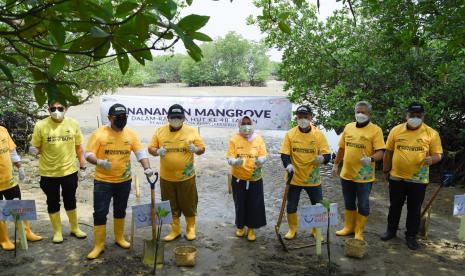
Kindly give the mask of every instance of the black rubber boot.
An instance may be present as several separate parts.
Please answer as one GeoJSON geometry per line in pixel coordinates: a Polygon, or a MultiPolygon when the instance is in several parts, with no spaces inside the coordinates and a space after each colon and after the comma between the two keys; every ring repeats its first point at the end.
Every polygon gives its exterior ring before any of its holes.
{"type": "Polygon", "coordinates": [[[419,249],[419,245],[417,241],[416,237],[406,237],[406,243],[408,248],[412,250],[416,250],[419,249]]]}
{"type": "Polygon", "coordinates": [[[395,231],[387,230],[386,232],[381,235],[380,239],[383,241],[387,241],[392,239],[396,237],[396,233],[395,231]]]}

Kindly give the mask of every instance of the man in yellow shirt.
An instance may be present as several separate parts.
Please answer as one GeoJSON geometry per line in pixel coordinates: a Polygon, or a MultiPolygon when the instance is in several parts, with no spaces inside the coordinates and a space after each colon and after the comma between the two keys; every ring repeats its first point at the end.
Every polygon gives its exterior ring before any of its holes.
{"type": "Polygon", "coordinates": [[[245,236],[245,226],[247,226],[247,239],[250,241],[255,241],[254,229],[256,229],[266,225],[266,219],[264,199],[262,172],[262,167],[266,161],[266,157],[267,153],[265,144],[261,135],[254,133],[252,118],[245,116],[239,120],[239,133],[235,134],[230,140],[227,155],[228,163],[232,168],[232,187],[236,218],[235,221],[237,227],[236,236],[241,237],[245,236]]]}
{"type": "Polygon", "coordinates": [[[375,161],[382,160],[385,147],[384,138],[381,128],[374,124],[370,121],[372,108],[371,104],[365,101],[360,101],[355,106],[355,121],[346,125],[339,141],[339,149],[333,167],[333,175],[337,173],[340,163],[343,164],[340,176],[344,199],[345,207],[345,224],[343,229],[336,232],[337,236],[347,236],[355,233],[355,239],[364,240],[363,232],[369,213],[369,197],[375,177],[375,161]]]}
{"type": "Polygon", "coordinates": [[[130,243],[124,239],[124,228],[127,204],[131,188],[132,177],[131,174],[131,152],[135,153],[137,159],[144,168],[144,174],[150,177],[154,173],[149,164],[148,156],[135,132],[125,127],[127,122],[127,111],[124,105],[119,104],[115,104],[110,107],[108,114],[110,125],[103,126],[93,132],[88,142],[85,155],[88,162],[96,166],[94,185],[94,248],[87,256],[88,259],[95,259],[103,252],[106,238],[106,225],[107,217],[111,200],[113,199],[114,233],[115,243],[122,248],[126,249],[130,248],[130,243]]]}
{"type": "Polygon", "coordinates": [[[161,194],[162,200],[169,200],[171,205],[173,221],[170,233],[164,237],[164,241],[171,241],[176,239],[181,235],[180,222],[181,212],[186,217],[186,240],[194,240],[196,237],[196,229],[195,220],[197,212],[197,208],[198,198],[196,186],[196,178],[194,166],[194,154],[199,155],[205,153],[205,146],[197,130],[189,125],[184,124],[185,118],[185,113],[184,109],[181,105],[175,104],[168,109],[168,121],[169,123],[157,129],[148,148],[149,153],[155,156],[160,156],[160,178],[161,194]]]}
{"type": "Polygon", "coordinates": [[[67,109],[66,102],[49,102],[49,108],[50,116],[36,123],[32,137],[31,146],[28,151],[33,155],[40,154],[39,164],[40,186],[47,198],[47,207],[53,230],[53,243],[59,243],[63,242],[62,230],[60,214],[60,187],[62,195],[65,209],[69,219],[71,234],[79,239],[86,238],[87,235],[79,229],[77,217],[76,204],[76,192],[78,185],[78,174],[76,166],[76,157],[79,161],[81,171],[85,170],[86,166],[82,146],[82,135],[78,122],[65,116],[67,109]]]}
{"type": "MultiPolygon", "coordinates": [[[[24,169],[21,166],[21,159],[16,150],[16,146],[6,128],[0,126],[0,200],[6,199],[7,200],[21,199],[21,194],[20,189],[13,176],[13,168],[12,164],[13,162],[18,170],[19,181],[23,181],[26,177],[24,169]]],[[[15,246],[9,238],[7,225],[5,221],[0,221],[0,247],[5,250],[14,250],[15,246]]],[[[28,221],[24,221],[25,227],[26,237],[28,241],[37,241],[42,240],[42,237],[33,233],[31,229],[28,221]]]]}
{"type": "MultiPolygon", "coordinates": [[[[313,117],[311,108],[307,105],[302,105],[297,108],[296,113],[298,126],[291,129],[286,134],[280,150],[282,162],[288,174],[293,174],[289,189],[287,201],[287,215],[289,227],[289,231],[285,236],[286,239],[294,239],[297,233],[298,225],[297,209],[301,191],[305,190],[309,197],[312,204],[320,203],[323,197],[322,192],[319,165],[328,163],[331,157],[329,147],[325,135],[317,128],[310,124],[313,117]]],[[[316,235],[316,229],[313,229],[311,234],[316,235]]]]}
{"type": "Polygon", "coordinates": [[[421,104],[413,103],[409,105],[406,118],[407,122],[394,127],[390,132],[387,140],[383,163],[383,171],[389,180],[390,207],[389,210],[387,231],[382,235],[381,240],[386,241],[395,237],[398,227],[402,210],[405,200],[407,200],[407,213],[405,238],[408,248],[415,250],[419,248],[416,238],[420,223],[421,208],[424,198],[427,184],[429,183],[429,166],[438,163],[442,158],[443,151],[439,134],[433,129],[424,123],[424,108],[421,104]]]}

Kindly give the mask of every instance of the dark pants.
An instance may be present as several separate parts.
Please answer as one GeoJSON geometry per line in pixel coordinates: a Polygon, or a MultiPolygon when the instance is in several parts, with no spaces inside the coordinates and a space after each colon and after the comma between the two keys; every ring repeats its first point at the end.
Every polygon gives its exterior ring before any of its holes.
{"type": "Polygon", "coordinates": [[[161,197],[163,201],[169,200],[171,208],[173,218],[179,218],[182,214],[186,217],[192,217],[196,216],[197,212],[198,196],[196,185],[196,177],[191,178],[183,181],[175,182],[165,180],[160,178],[161,197]]]}
{"type": "Polygon", "coordinates": [[[113,197],[113,217],[118,219],[125,218],[127,205],[128,200],[131,188],[131,184],[132,180],[120,183],[107,183],[94,180],[94,225],[105,225],[107,220],[107,216],[109,212],[110,202],[113,197]]]}
{"type": "Polygon", "coordinates": [[[21,195],[19,185],[18,185],[6,190],[0,191],[0,200],[3,200],[5,197],[5,200],[8,200],[21,199],[21,195]]]}
{"type": "Polygon", "coordinates": [[[47,199],[47,205],[48,213],[55,213],[60,211],[60,186],[62,194],[65,210],[72,210],[76,209],[76,192],[78,185],[78,177],[77,172],[63,177],[49,177],[41,176],[40,181],[40,186],[43,191],[46,195],[47,199]]]}
{"type": "Polygon", "coordinates": [[[239,180],[233,176],[232,179],[232,188],[235,207],[236,219],[235,221],[237,228],[242,228],[246,226],[253,229],[259,228],[266,225],[266,218],[264,201],[263,180],[261,179],[257,181],[249,181],[249,186],[247,191],[247,181],[243,180],[239,180]]]}
{"type": "Polygon", "coordinates": [[[370,211],[369,202],[369,197],[372,187],[373,183],[359,183],[347,180],[341,178],[341,183],[343,192],[345,207],[346,210],[354,211],[358,210],[358,213],[364,216],[368,216],[370,211]]]}
{"type": "Polygon", "coordinates": [[[406,237],[414,237],[417,235],[420,223],[421,208],[425,195],[426,185],[421,183],[415,183],[401,180],[399,181],[390,179],[389,182],[390,204],[388,219],[388,231],[395,232],[397,231],[403,206],[406,199],[407,199],[407,217],[406,226],[407,230],[405,233],[406,237]]]}
{"type": "Polygon", "coordinates": [[[305,190],[309,197],[312,205],[314,205],[321,202],[323,196],[322,195],[322,190],[321,186],[307,187],[294,185],[290,185],[288,194],[287,203],[287,213],[296,213],[297,211],[298,204],[300,199],[300,194],[302,190],[305,190]]]}

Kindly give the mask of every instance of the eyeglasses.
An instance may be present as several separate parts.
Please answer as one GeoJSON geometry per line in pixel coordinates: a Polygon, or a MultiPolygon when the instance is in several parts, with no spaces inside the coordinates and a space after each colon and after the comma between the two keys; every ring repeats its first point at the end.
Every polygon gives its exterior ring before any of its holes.
{"type": "Polygon", "coordinates": [[[55,112],[57,109],[59,112],[63,112],[65,109],[65,108],[61,106],[57,107],[53,106],[54,107],[50,107],[50,111],[53,112],[55,112]]]}

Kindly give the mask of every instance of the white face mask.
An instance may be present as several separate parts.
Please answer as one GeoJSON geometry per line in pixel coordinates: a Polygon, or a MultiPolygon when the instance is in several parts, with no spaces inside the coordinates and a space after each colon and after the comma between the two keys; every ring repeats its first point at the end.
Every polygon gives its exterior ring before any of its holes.
{"type": "Polygon", "coordinates": [[[182,126],[184,121],[183,119],[170,119],[168,120],[171,127],[172,126],[174,128],[178,128],[182,126]]]}
{"type": "Polygon", "coordinates": [[[51,117],[56,120],[62,120],[64,118],[64,114],[66,113],[62,112],[61,112],[57,110],[53,112],[51,112],[51,117]]]}
{"type": "Polygon", "coordinates": [[[413,117],[415,118],[409,118],[407,121],[408,126],[415,129],[415,128],[419,127],[422,123],[422,119],[420,118],[413,117]]]}
{"type": "Polygon", "coordinates": [[[249,135],[251,134],[253,130],[253,126],[251,125],[241,125],[240,130],[240,132],[244,134],[245,135],[249,135]]]}
{"type": "Polygon", "coordinates": [[[309,121],[311,120],[305,119],[297,119],[297,123],[300,128],[305,129],[309,127],[311,122],[309,121]]]}
{"type": "Polygon", "coordinates": [[[357,113],[356,112],[355,117],[356,122],[362,124],[368,121],[369,120],[369,116],[366,115],[362,113],[357,113]]]}

